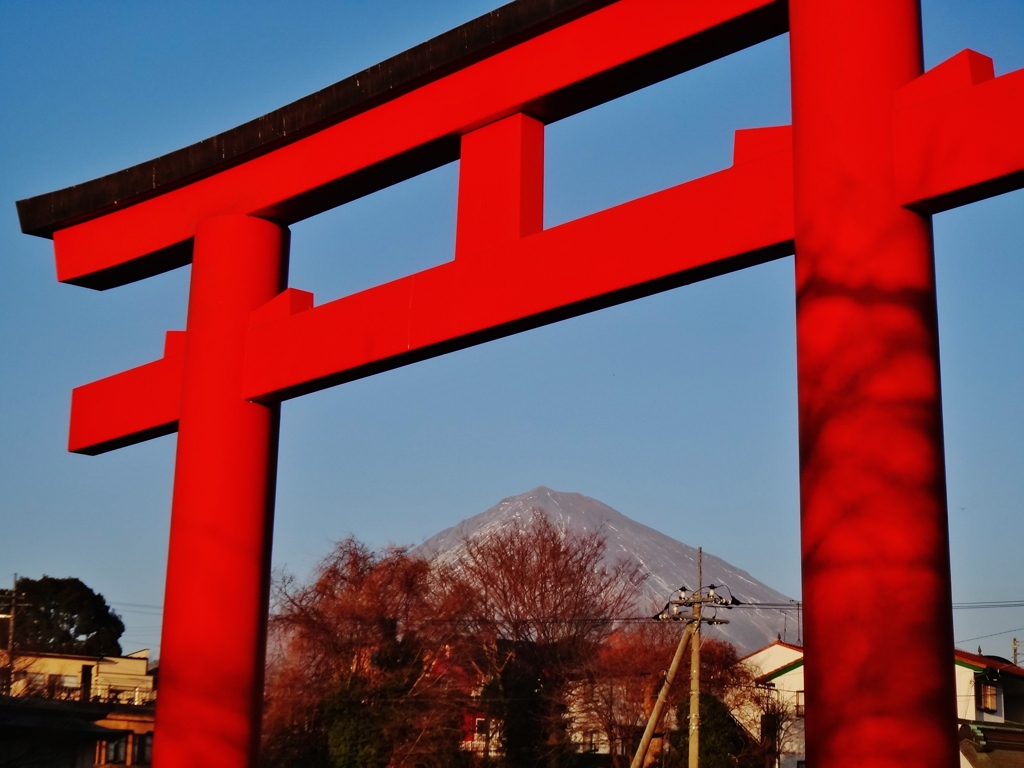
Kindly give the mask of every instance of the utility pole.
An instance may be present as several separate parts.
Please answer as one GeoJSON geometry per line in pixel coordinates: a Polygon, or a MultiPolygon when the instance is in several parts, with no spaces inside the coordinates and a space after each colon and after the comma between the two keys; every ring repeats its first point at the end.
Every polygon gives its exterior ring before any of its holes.
{"type": "Polygon", "coordinates": [[[699,768],[700,690],[700,650],[701,636],[702,600],[700,596],[700,591],[702,583],[702,548],[698,546],[698,590],[694,601],[693,610],[695,618],[695,626],[691,654],[691,674],[689,728],[689,758],[688,762],[689,768],[699,768]]]}
{"type": "Polygon", "coordinates": [[[686,626],[677,648],[655,705],[649,718],[640,744],[631,764],[631,768],[642,768],[655,730],[666,705],[670,688],[680,665],[687,643],[691,645],[691,689],[689,725],[689,768],[698,768],[699,724],[699,686],[700,682],[699,657],[700,624],[725,624],[729,621],[715,617],[705,618],[702,614],[702,607],[704,603],[728,608],[741,603],[732,596],[725,598],[715,594],[716,585],[709,585],[707,595],[703,594],[703,587],[699,586],[702,580],[702,549],[698,547],[698,588],[688,596],[685,585],[680,589],[678,599],[672,599],[654,619],[660,621],[670,620],[686,622],[686,626]],[[680,605],[692,608],[689,616],[679,612],[680,605]]]}
{"type": "Polygon", "coordinates": [[[18,604],[18,596],[16,588],[17,584],[17,574],[14,574],[14,583],[12,588],[9,593],[9,600],[8,613],[0,614],[0,618],[8,618],[8,626],[7,660],[5,680],[4,678],[5,693],[9,694],[14,681],[15,667],[15,648],[14,644],[15,630],[15,620],[16,608],[18,604]]]}
{"type": "Polygon", "coordinates": [[[1019,641],[1015,636],[1012,640],[1012,658],[1014,666],[1019,666],[1018,662],[1019,646],[1019,641]]]}
{"type": "Polygon", "coordinates": [[[673,658],[657,700],[648,721],[638,749],[631,764],[631,768],[642,768],[654,732],[668,698],[669,689],[675,677],[681,662],[687,642],[692,638],[695,624],[688,621],[673,658]]]}

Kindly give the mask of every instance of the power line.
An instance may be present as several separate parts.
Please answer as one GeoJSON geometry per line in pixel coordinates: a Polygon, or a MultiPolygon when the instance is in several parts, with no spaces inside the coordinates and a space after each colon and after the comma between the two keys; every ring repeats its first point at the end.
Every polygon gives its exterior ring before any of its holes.
{"type": "Polygon", "coordinates": [[[957,643],[964,643],[998,636],[1015,632],[1024,631],[1024,627],[1020,627],[1011,629],[1000,632],[954,641],[957,643]]]}
{"type": "Polygon", "coordinates": [[[971,602],[953,603],[953,609],[977,609],[1000,608],[1019,608],[1024,607],[1024,600],[1008,600],[1004,601],[979,601],[971,602]]]}
{"type": "MultiPolygon", "coordinates": [[[[1024,608],[1024,599],[1015,599],[1017,600],[953,602],[951,607],[956,610],[965,609],[987,609],[1010,608],[1024,608]]],[[[789,603],[741,603],[733,608],[744,609],[769,608],[779,610],[800,610],[803,606],[802,601],[794,601],[789,603]]]]}
{"type": "Polygon", "coordinates": [[[144,604],[121,602],[112,602],[108,603],[120,613],[131,613],[158,616],[163,614],[163,605],[144,604]]]}
{"type": "MultiPolygon", "coordinates": [[[[1014,600],[955,602],[951,605],[955,609],[1024,608],[1024,599],[1016,599],[1014,600]]],[[[742,609],[757,609],[761,608],[779,610],[802,610],[802,601],[790,601],[788,602],[773,602],[743,603],[732,607],[742,609]]],[[[110,602],[111,606],[122,608],[127,612],[139,612],[150,611],[162,613],[163,605],[120,602],[110,602]]],[[[626,620],[639,619],[648,617],[616,617],[616,620],[626,620]]]]}

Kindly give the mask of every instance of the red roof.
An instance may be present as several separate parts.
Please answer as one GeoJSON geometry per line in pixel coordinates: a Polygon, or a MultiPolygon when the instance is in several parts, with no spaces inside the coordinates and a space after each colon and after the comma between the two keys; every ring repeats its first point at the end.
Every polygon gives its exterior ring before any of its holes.
{"type": "Polygon", "coordinates": [[[803,653],[803,647],[798,645],[792,644],[785,642],[778,638],[777,640],[744,656],[737,661],[741,662],[773,646],[780,646],[803,653]]]}
{"type": "Polygon", "coordinates": [[[1009,674],[1017,677],[1024,678],[1024,668],[1015,665],[1010,662],[994,657],[986,656],[968,652],[960,649],[955,649],[955,659],[972,666],[988,669],[993,669],[1005,674],[1009,674]]]}

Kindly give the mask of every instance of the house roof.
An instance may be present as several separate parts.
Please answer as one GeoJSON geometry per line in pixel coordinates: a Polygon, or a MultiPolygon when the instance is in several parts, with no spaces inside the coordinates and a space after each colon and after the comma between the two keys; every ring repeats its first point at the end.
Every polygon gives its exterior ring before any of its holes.
{"type": "Polygon", "coordinates": [[[798,645],[788,643],[783,641],[779,637],[779,639],[740,658],[738,662],[743,662],[748,660],[757,655],[762,653],[771,648],[776,647],[781,647],[796,651],[802,654],[803,652],[803,647],[798,645]]]}
{"type": "Polygon", "coordinates": [[[19,732],[52,733],[67,737],[98,738],[115,731],[95,724],[95,722],[108,716],[112,708],[110,704],[100,704],[92,702],[68,701],[2,696],[0,700],[0,743],[4,735],[19,732]]]}
{"type": "Polygon", "coordinates": [[[20,658],[59,659],[78,660],[87,661],[100,662],[108,658],[119,658],[117,657],[99,656],[82,654],[50,652],[40,651],[17,651],[16,656],[20,658]]]}
{"type": "Polygon", "coordinates": [[[1015,665],[1008,661],[1000,658],[972,653],[959,649],[955,649],[955,662],[979,672],[988,669],[997,671],[1001,673],[1024,679],[1024,668],[1015,665]]]}
{"type": "Polygon", "coordinates": [[[100,656],[79,654],[37,651],[26,651],[16,653],[18,658],[61,659],[89,661],[101,663],[105,662],[112,663],[123,660],[144,661],[148,661],[148,651],[144,651],[147,655],[143,656],[139,654],[144,652],[138,652],[124,656],[104,655],[100,656]]]}
{"type": "Polygon", "coordinates": [[[959,732],[960,748],[961,754],[972,768],[1019,768],[1024,762],[1024,727],[1011,724],[968,722],[962,722],[959,732]]]}
{"type": "Polygon", "coordinates": [[[765,683],[782,676],[790,672],[800,668],[804,665],[804,660],[802,656],[800,658],[768,672],[756,678],[756,683],[765,683]]]}
{"type": "Polygon", "coordinates": [[[0,730],[33,731],[56,735],[64,739],[73,738],[80,738],[86,740],[92,740],[113,734],[120,734],[121,731],[107,728],[73,717],[47,713],[21,712],[9,717],[0,716],[0,730]]]}
{"type": "MultiPolygon", "coordinates": [[[[1019,678],[1024,679],[1024,667],[1017,666],[1005,659],[973,653],[959,649],[955,649],[955,662],[976,671],[992,670],[1019,678]]],[[[770,681],[802,666],[805,660],[801,657],[768,671],[756,678],[757,682],[762,683],[770,681]]],[[[779,646],[803,653],[802,647],[790,644],[778,640],[744,657],[739,661],[745,661],[775,646],[779,646]]]]}
{"type": "MultiPolygon", "coordinates": [[[[955,649],[955,662],[976,671],[994,670],[1002,674],[1024,679],[1024,668],[1015,665],[1004,659],[972,653],[959,649],[955,649]]],[[[803,666],[804,660],[802,656],[756,677],[756,683],[766,683],[803,666]]],[[[781,646],[802,653],[801,647],[785,643],[781,641],[777,641],[744,657],[741,661],[746,660],[775,646],[781,646]]]]}

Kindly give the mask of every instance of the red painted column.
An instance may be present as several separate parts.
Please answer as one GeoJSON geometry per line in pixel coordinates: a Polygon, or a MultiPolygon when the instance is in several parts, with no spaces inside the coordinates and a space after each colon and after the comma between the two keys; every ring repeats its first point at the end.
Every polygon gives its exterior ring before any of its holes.
{"type": "Polygon", "coordinates": [[[244,338],[251,311],[273,298],[283,288],[287,262],[288,230],[272,223],[243,215],[210,218],[198,226],[194,248],[164,613],[154,753],[155,768],[188,768],[207,765],[222,768],[248,768],[257,762],[262,693],[279,408],[248,402],[241,397],[244,338]]]}
{"type": "Polygon", "coordinates": [[[463,135],[461,142],[456,243],[456,259],[466,258],[494,246],[505,244],[543,230],[544,144],[544,124],[520,112],[463,135]]]}
{"type": "Polygon", "coordinates": [[[803,591],[805,606],[806,733],[808,766],[820,768],[879,766],[950,768],[958,765],[948,538],[931,221],[897,205],[894,184],[892,115],[895,91],[922,72],[918,0],[790,0],[795,172],[797,322],[801,473],[803,591]]]}

